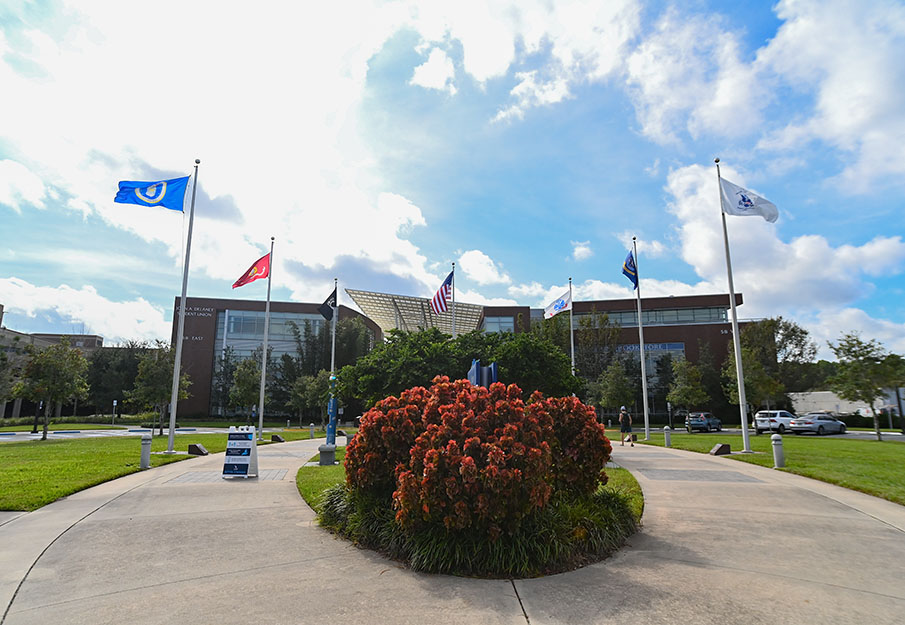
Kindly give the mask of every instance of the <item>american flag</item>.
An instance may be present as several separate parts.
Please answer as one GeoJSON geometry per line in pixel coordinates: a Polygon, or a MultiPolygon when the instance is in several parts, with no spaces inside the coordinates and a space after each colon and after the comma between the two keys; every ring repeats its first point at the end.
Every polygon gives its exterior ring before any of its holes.
{"type": "Polygon", "coordinates": [[[452,288],[453,272],[450,272],[435,295],[430,302],[431,308],[435,314],[439,314],[448,310],[447,303],[451,296],[452,288]]]}

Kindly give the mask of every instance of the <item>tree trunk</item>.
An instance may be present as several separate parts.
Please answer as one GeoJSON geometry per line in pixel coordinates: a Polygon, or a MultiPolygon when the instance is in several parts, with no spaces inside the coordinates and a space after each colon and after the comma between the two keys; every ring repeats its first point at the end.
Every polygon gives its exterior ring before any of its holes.
{"type": "Polygon", "coordinates": [[[32,434],[38,434],[38,426],[40,415],[40,411],[42,405],[40,401],[36,401],[35,408],[35,414],[33,427],[32,434]]]}
{"type": "Polygon", "coordinates": [[[77,417],[78,402],[78,398],[74,396],[73,401],[73,411],[72,415],[73,417],[77,417]]]}
{"type": "Polygon", "coordinates": [[[873,403],[871,403],[870,407],[872,414],[875,427],[876,436],[878,441],[882,441],[882,437],[880,428],[880,424],[878,414],[874,407],[873,403]]]}
{"type": "Polygon", "coordinates": [[[49,399],[45,401],[45,410],[43,424],[43,431],[41,441],[47,440],[48,429],[49,427],[49,419],[51,407],[51,403],[49,399]]]}
{"type": "Polygon", "coordinates": [[[166,407],[162,405],[158,411],[159,427],[159,436],[163,436],[163,428],[164,418],[166,407]]]}

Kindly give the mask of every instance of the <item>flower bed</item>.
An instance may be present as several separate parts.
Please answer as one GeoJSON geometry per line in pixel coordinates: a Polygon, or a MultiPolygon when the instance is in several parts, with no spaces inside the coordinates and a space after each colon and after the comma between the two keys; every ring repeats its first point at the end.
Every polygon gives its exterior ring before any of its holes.
{"type": "Polygon", "coordinates": [[[346,485],[327,493],[321,513],[322,524],[366,546],[381,550],[421,570],[485,576],[527,576],[563,570],[606,556],[636,529],[636,519],[620,495],[599,489],[607,480],[604,468],[612,449],[593,410],[575,398],[545,398],[537,392],[526,403],[518,386],[494,384],[488,389],[438,376],[429,390],[417,387],[383,400],[362,417],[359,433],[348,446],[345,459],[346,485]]]}

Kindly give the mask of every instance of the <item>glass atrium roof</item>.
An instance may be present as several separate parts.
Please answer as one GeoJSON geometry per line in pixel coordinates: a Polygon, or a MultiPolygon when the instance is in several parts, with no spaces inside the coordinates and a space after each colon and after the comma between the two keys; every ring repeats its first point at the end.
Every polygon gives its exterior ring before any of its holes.
{"type": "MultiPolygon", "coordinates": [[[[431,310],[430,299],[415,297],[357,290],[346,288],[346,292],[358,306],[364,314],[380,326],[384,333],[394,329],[414,331],[435,327],[448,334],[452,335],[452,302],[448,303],[450,310],[438,315],[431,310]]],[[[483,306],[479,305],[456,302],[455,307],[456,330],[457,334],[470,332],[478,328],[483,314],[483,306]]]]}

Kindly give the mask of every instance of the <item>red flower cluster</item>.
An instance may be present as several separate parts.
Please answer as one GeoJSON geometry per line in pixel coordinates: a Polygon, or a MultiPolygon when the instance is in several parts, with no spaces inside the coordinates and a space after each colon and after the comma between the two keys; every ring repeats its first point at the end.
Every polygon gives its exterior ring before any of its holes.
{"type": "Polygon", "coordinates": [[[528,513],[545,505],[552,494],[551,479],[552,455],[549,441],[553,435],[553,427],[547,415],[531,415],[521,399],[521,390],[515,385],[494,384],[488,389],[473,386],[464,380],[452,383],[446,378],[436,379],[431,391],[434,397],[425,410],[425,431],[416,439],[408,466],[397,469],[397,489],[394,495],[398,521],[405,526],[442,523],[448,529],[483,528],[494,538],[504,529],[515,527],[528,513]]]}
{"type": "Polygon", "coordinates": [[[410,457],[410,450],[415,440],[424,430],[423,417],[426,405],[434,397],[424,387],[415,387],[405,391],[398,397],[391,396],[379,402],[362,416],[358,433],[347,447],[344,462],[347,483],[351,489],[389,495],[395,488],[395,471],[398,464],[407,465],[410,457]]]}
{"type": "Polygon", "coordinates": [[[574,398],[545,398],[536,392],[526,406],[516,385],[493,384],[490,388],[476,387],[464,380],[452,382],[446,377],[437,377],[429,390],[417,387],[381,401],[363,417],[360,431],[347,448],[345,464],[349,487],[379,495],[392,491],[398,522],[407,527],[442,524],[449,530],[482,529],[494,540],[503,531],[515,528],[526,515],[546,505],[556,487],[578,494],[590,494],[606,476],[603,469],[612,449],[592,409],[574,398]]]}
{"type": "Polygon", "coordinates": [[[554,491],[567,492],[584,497],[595,492],[601,483],[606,484],[608,478],[604,470],[612,451],[611,445],[605,434],[605,429],[597,420],[594,408],[584,404],[574,397],[544,398],[540,393],[535,392],[528,407],[531,412],[545,412],[552,421],[555,435],[552,444],[553,457],[554,491]]]}

